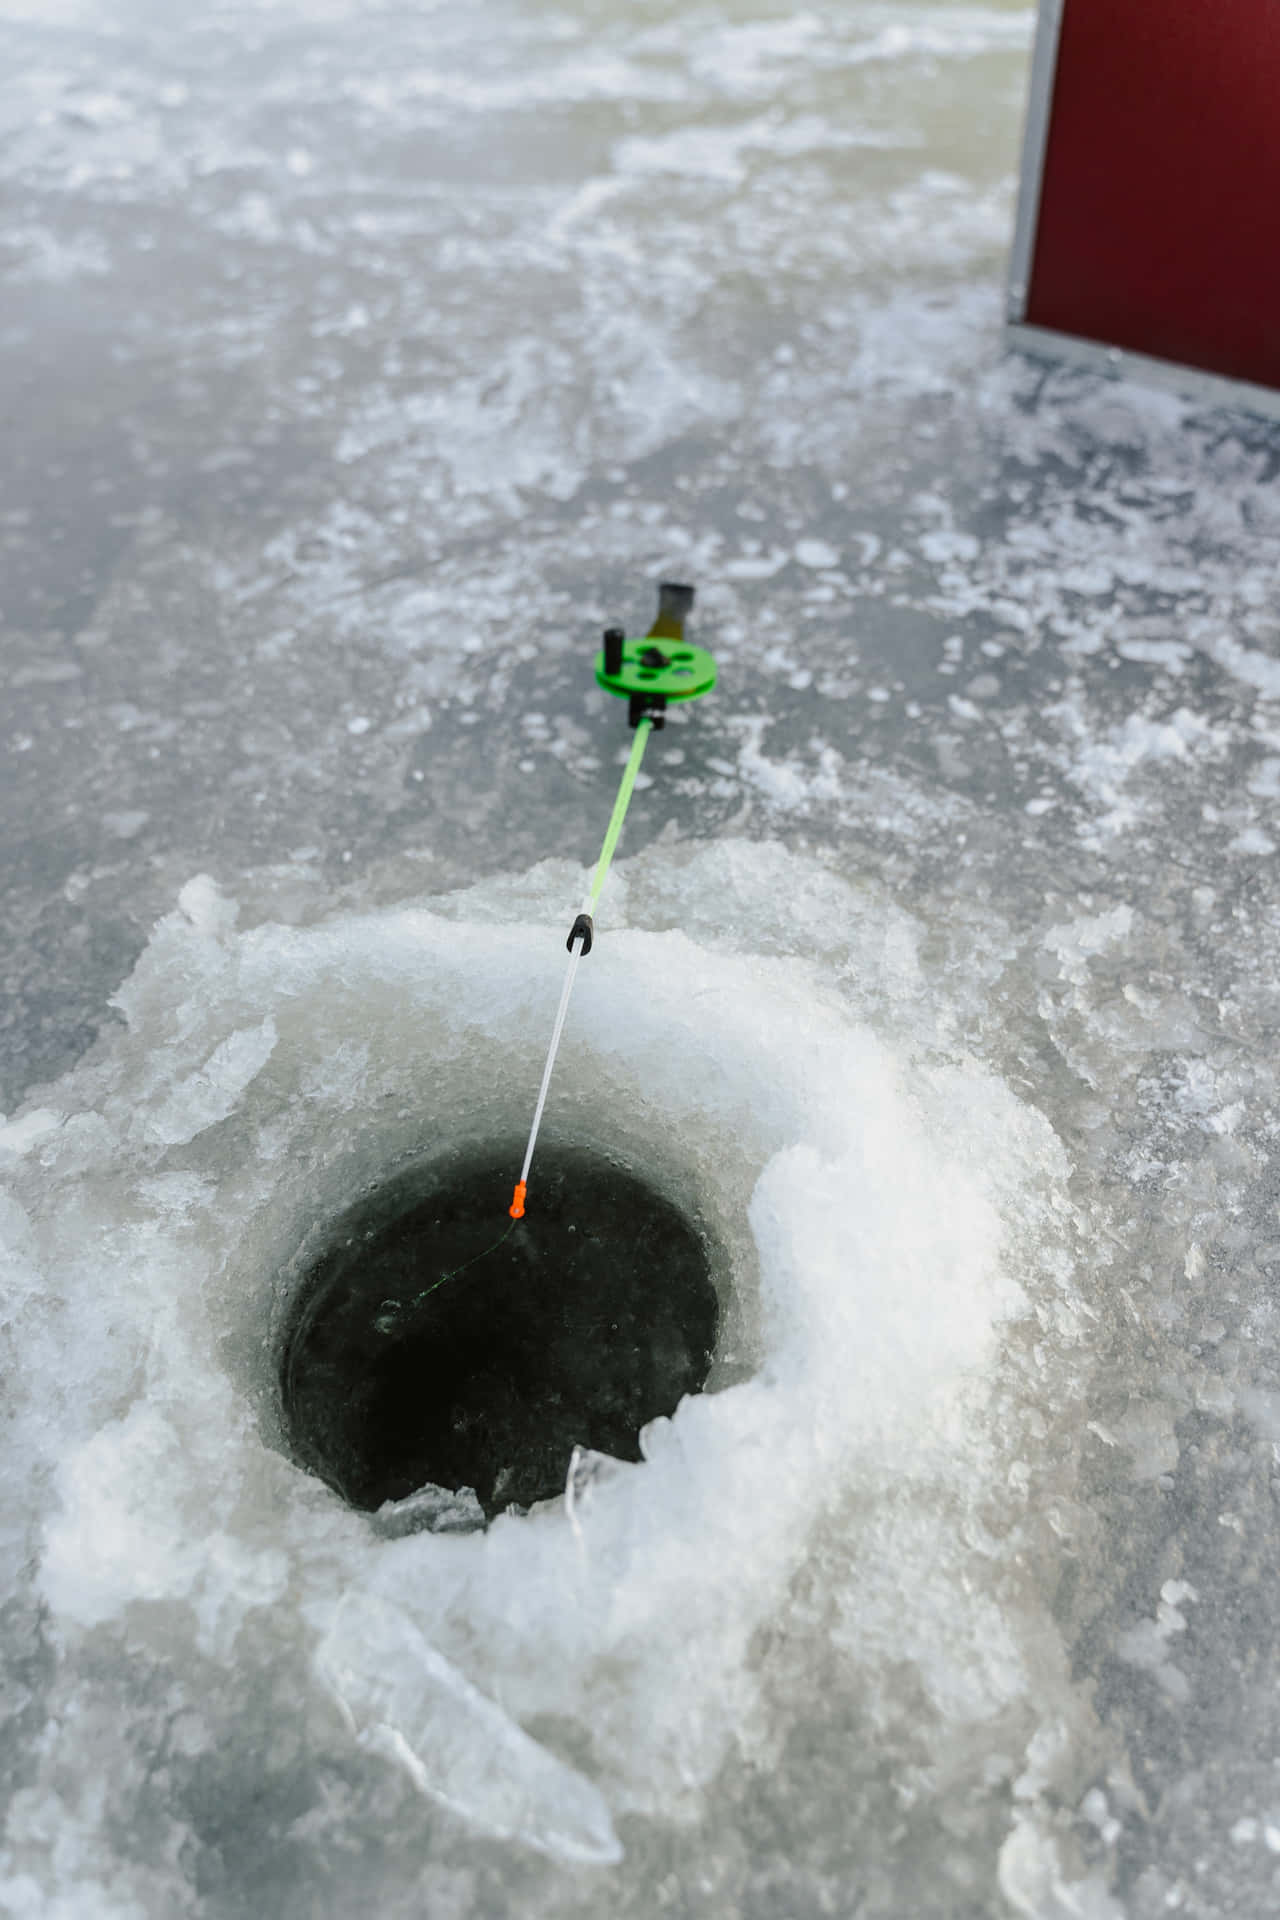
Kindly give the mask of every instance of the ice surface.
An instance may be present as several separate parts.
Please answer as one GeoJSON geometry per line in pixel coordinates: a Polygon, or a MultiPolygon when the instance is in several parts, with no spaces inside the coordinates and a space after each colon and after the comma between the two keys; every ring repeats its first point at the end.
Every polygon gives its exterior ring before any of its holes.
{"type": "Polygon", "coordinates": [[[9,196],[0,345],[11,456],[0,471],[6,690],[0,1232],[5,1409],[1,1910],[33,1914],[510,1917],[988,1919],[1019,1913],[1264,1914],[1277,1904],[1277,1525],[1276,1209],[1280,457],[1274,425],[1003,354],[1000,329],[1032,11],[956,0],[559,7],[232,0],[168,13],[140,0],[0,0],[0,170],[9,196]],[[647,624],[660,577],[694,578],[719,687],[652,744],[554,1096],[565,1141],[590,1133],[719,1228],[725,1315],[713,1391],[652,1431],[642,1465],[579,1461],[565,1500],[482,1532],[404,1531],[352,1513],[276,1450],[274,1344],[310,1237],[396,1164],[526,1114],[568,923],[617,781],[621,722],[582,670],[602,623],[647,624]],[[343,1724],[315,1663],[340,1605],[389,1605],[516,1729],[604,1797],[623,1859],[577,1867],[445,1810],[343,1724]]]}

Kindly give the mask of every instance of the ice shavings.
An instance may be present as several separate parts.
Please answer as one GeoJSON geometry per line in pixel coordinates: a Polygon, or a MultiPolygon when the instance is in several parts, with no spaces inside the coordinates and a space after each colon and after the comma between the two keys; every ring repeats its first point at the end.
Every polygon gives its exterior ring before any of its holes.
{"type": "Polygon", "coordinates": [[[1070,923],[1051,926],[1042,937],[1044,947],[1058,958],[1064,979],[1081,986],[1088,977],[1088,960],[1118,944],[1123,945],[1131,934],[1134,922],[1132,909],[1123,904],[1101,914],[1080,917],[1070,923]]]}
{"type": "Polygon", "coordinates": [[[841,559],[840,551],[826,542],[818,539],[810,538],[797,542],[794,551],[794,557],[800,565],[810,569],[825,569],[837,567],[841,559]]]}
{"type": "Polygon", "coordinates": [[[197,931],[215,935],[230,932],[239,916],[236,902],[221,891],[214,879],[209,874],[199,874],[183,885],[178,894],[178,907],[197,931]]]}
{"type": "Polygon", "coordinates": [[[1221,621],[1197,620],[1189,623],[1189,633],[1197,641],[1198,647],[1234,678],[1257,691],[1266,702],[1280,700],[1280,661],[1271,654],[1246,646],[1231,633],[1225,630],[1221,621]]]}
{"type": "MultiPolygon", "coordinates": [[[[302,1709],[262,1658],[276,1636],[315,1650],[361,1734],[434,1800],[563,1857],[611,1858],[610,1818],[625,1810],[691,1818],[731,1749],[770,1750],[752,1640],[779,1607],[830,1504],[861,1485],[873,1500],[862,1534],[866,1551],[888,1526],[898,1547],[879,1577],[875,1630],[850,1620],[846,1659],[918,1666],[945,1722],[990,1717],[1032,1685],[1020,1623],[990,1595],[968,1608],[963,1558],[933,1564],[937,1530],[889,1513],[902,1500],[949,1498],[977,1468],[983,1385],[1007,1322],[1019,1316],[1064,1159],[1046,1123],[970,1062],[921,1068],[855,1016],[855,1004],[936,1049],[942,1026],[922,989],[908,921],[780,849],[730,845],[623,869],[565,1040],[563,1095],[548,1120],[563,1137],[601,1140],[706,1219],[725,1246],[723,1341],[756,1368],[750,1379],[689,1400],[644,1432],[644,1463],[578,1468],[572,1495],[476,1532],[366,1522],[274,1452],[272,1366],[295,1251],[359,1189],[413,1158],[510,1132],[528,1109],[540,1063],[526,1041],[547,1012],[559,974],[556,910],[583,880],[559,863],[429,905],[234,932],[234,904],[202,884],[161,925],[119,998],[130,1026],[58,1090],[62,1137],[90,1111],[167,1113],[161,1133],[90,1132],[74,1156],[34,1169],[26,1187],[44,1279],[88,1336],[71,1363],[82,1405],[73,1441],[34,1404],[16,1428],[54,1489],[40,1553],[40,1590],[73,1663],[81,1635],[124,1627],[143,1662],[175,1643],[256,1692],[292,1725],[302,1709]],[[990,1655],[961,1684],[935,1656],[938,1613],[956,1602],[990,1655]],[[578,1729],[588,1759],[567,1767],[527,1730],[547,1717],[578,1729]],[[790,952],[807,924],[813,949],[849,964],[849,996],[790,952]],[[361,1664],[364,1635],[335,1621],[393,1624],[394,1659],[361,1664]],[[83,1301],[109,1301],[113,1335],[101,1343],[83,1301]],[[218,1060],[218,1127],[200,1078],[218,1060]],[[666,926],[674,908],[721,949],[666,926]]],[[[306,1711],[315,1752],[337,1737],[306,1711]]]]}
{"type": "Polygon", "coordinates": [[[666,54],[687,65],[700,90],[731,99],[776,98],[779,76],[830,75],[834,83],[846,82],[851,69],[883,63],[964,59],[1027,45],[1028,20],[989,6],[914,7],[910,21],[903,21],[894,8],[878,4],[859,8],[855,15],[829,17],[805,7],[778,18],[725,19],[713,11],[671,24],[646,26],[636,38],[637,50],[654,57],[666,54]]]}
{"type": "MultiPolygon", "coordinates": [[[[1207,680],[1236,711],[1276,697],[1275,571],[1266,534],[1273,511],[1270,488],[1256,483],[1266,469],[1246,437],[1219,436],[1174,396],[1100,381],[1072,384],[1065,374],[1026,416],[1001,413],[1007,460],[1000,528],[982,522],[980,550],[939,558],[936,586],[923,597],[925,605],[951,619],[972,615],[1000,621],[1032,651],[1051,639],[1056,655],[1137,669],[1118,681],[1143,722],[1167,723],[1167,701],[1154,697],[1166,675],[1182,679],[1188,712],[1207,680]]],[[[1143,810],[1130,799],[1080,830],[1086,846],[1102,846],[1114,833],[1131,829],[1143,810]]],[[[1008,385],[1013,364],[986,377],[987,405],[1008,385]]]]}
{"type": "MultiPolygon", "coordinates": [[[[916,8],[910,21],[897,19],[881,27],[871,40],[856,42],[849,56],[852,62],[904,59],[913,55],[938,58],[972,58],[1001,48],[1026,46],[1030,24],[1024,15],[989,7],[965,6],[954,8],[916,8]]],[[[867,10],[872,19],[885,8],[867,10]]]]}
{"type": "Polygon", "coordinates": [[[1113,1443],[1128,1448],[1134,1478],[1140,1481],[1155,1481],[1170,1473],[1178,1464],[1179,1448],[1175,1430],[1177,1408],[1131,1396],[1128,1405],[1109,1435],[1113,1443]]]}
{"type": "Polygon", "coordinates": [[[1108,1890],[1102,1869],[1074,1876],[1063,1861],[1060,1843],[1043,1822],[1024,1814],[1018,1819],[1000,1851],[998,1866],[998,1885],[1014,1913],[1028,1920],[1126,1920],[1125,1910],[1108,1890]]]}
{"type": "Polygon", "coordinates": [[[24,1154],[59,1128],[66,1116],[49,1108],[31,1108],[18,1119],[6,1122],[0,1116],[0,1151],[19,1155],[24,1154]]]}
{"type": "MultiPolygon", "coordinates": [[[[71,1453],[62,1468],[63,1503],[48,1524],[42,1572],[43,1588],[60,1619],[84,1629],[116,1617],[134,1602],[177,1602],[190,1608],[194,1647],[202,1654],[227,1662],[246,1615],[282,1600],[290,1570],[289,1557],[261,1525],[248,1530],[234,1521],[234,1478],[218,1472],[213,1452],[236,1429],[237,1415],[220,1380],[185,1381],[187,1403],[181,1408],[164,1407],[165,1373],[161,1369],[152,1393],[71,1453]],[[143,1483],[149,1488],[145,1501],[136,1497],[143,1483]]],[[[176,1358],[177,1342],[170,1333],[170,1360],[176,1358]]]]}
{"type": "Polygon", "coordinates": [[[792,813],[807,814],[816,804],[838,801],[845,792],[842,761],[836,749],[816,738],[809,744],[817,764],[814,770],[806,769],[794,755],[782,760],[771,759],[763,750],[763,739],[769,724],[768,716],[745,716],[734,724],[734,731],[740,733],[743,741],[738,758],[739,775],[778,809],[792,813]]]}
{"type": "Polygon", "coordinates": [[[1143,664],[1153,664],[1175,674],[1182,672],[1193,657],[1193,649],[1186,643],[1174,640],[1136,638],[1118,639],[1115,644],[1117,654],[1122,658],[1143,664]]]}
{"type": "Polygon", "coordinates": [[[1199,1599],[1195,1588],[1185,1581],[1167,1579],[1161,1588],[1154,1619],[1147,1619],[1118,1636],[1115,1645],[1116,1655],[1128,1664],[1150,1673],[1172,1703],[1181,1706],[1189,1700],[1191,1691],[1186,1675],[1169,1656],[1170,1641],[1187,1630],[1187,1617],[1181,1609],[1199,1599]]]}
{"type": "Polygon", "coordinates": [[[1218,757],[1226,750],[1228,735],[1196,712],[1182,705],[1165,718],[1155,719],[1139,713],[1130,714],[1120,725],[1099,736],[1086,726],[1074,702],[1067,700],[1050,709],[1049,717],[1057,720],[1074,747],[1066,774],[1100,811],[1081,836],[1090,844],[1100,844],[1135,827],[1144,815],[1143,801],[1128,789],[1135,772],[1152,762],[1202,760],[1218,757]]]}
{"type": "Polygon", "coordinates": [[[1250,856],[1265,857],[1275,853],[1277,843],[1257,826],[1246,826],[1227,843],[1229,852],[1250,856]]]}

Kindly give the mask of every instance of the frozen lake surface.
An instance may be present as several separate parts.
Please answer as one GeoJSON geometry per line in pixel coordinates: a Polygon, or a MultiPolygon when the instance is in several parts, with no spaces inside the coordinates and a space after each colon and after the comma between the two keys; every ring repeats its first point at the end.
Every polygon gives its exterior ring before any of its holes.
{"type": "Polygon", "coordinates": [[[921,1920],[1254,1920],[1280,1901],[1277,951],[1280,947],[1280,427],[1003,355],[999,321],[1033,18],[1022,6],[640,0],[210,4],[179,26],[155,0],[0,0],[5,761],[0,1243],[5,1248],[1,1912],[32,1920],[329,1920],[329,1916],[921,1920]],[[577,1455],[565,1496],[481,1524],[466,1499],[364,1513],[290,1458],[277,1383],[296,1279],[328,1228],[393,1173],[519,1136],[531,1111],[571,922],[629,743],[621,708],[589,683],[600,626],[647,627],[660,577],[697,583],[693,636],[717,653],[720,686],[653,739],[574,1002],[545,1128],[551,1149],[613,1155],[705,1236],[721,1317],[708,1388],[645,1429],[641,1462],[577,1455]]]}

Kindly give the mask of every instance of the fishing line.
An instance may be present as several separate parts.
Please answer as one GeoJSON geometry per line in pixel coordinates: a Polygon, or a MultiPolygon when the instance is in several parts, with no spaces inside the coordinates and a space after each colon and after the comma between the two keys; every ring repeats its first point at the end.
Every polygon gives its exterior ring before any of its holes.
{"type": "Polygon", "coordinates": [[[497,1250],[510,1236],[517,1223],[513,1218],[511,1225],[488,1247],[460,1265],[438,1277],[432,1284],[415,1295],[410,1304],[410,1311],[414,1311],[437,1290],[466,1271],[472,1266],[497,1250]]]}

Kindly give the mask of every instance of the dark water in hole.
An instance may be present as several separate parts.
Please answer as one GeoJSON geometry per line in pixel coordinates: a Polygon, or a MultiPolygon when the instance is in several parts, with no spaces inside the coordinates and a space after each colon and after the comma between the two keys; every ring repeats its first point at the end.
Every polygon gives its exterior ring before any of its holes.
{"type": "Polygon", "coordinates": [[[526,1218],[513,1224],[506,1214],[514,1178],[512,1156],[402,1175],[343,1217],[303,1282],[281,1361],[284,1422],[296,1458],[362,1509],[404,1497],[424,1484],[474,1488],[487,1515],[560,1493],[574,1444],[636,1461],[639,1429],[705,1382],[716,1337],[718,1308],[703,1237],[667,1200],[599,1155],[548,1150],[535,1161],[526,1218]]]}

